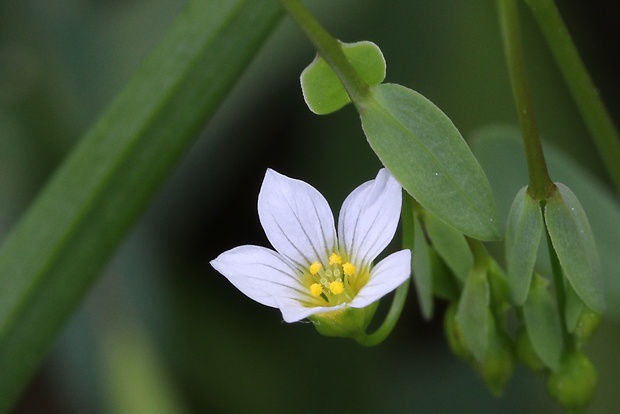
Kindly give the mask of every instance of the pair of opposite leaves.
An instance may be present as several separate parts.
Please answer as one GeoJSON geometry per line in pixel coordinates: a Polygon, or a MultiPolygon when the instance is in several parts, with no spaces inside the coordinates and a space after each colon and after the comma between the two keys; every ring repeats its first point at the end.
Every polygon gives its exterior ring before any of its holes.
{"type": "MultiPolygon", "coordinates": [[[[349,44],[341,44],[344,54],[368,87],[367,92],[357,101],[353,102],[360,115],[362,127],[370,145],[380,160],[407,191],[425,208],[456,229],[469,236],[481,240],[498,240],[500,233],[496,210],[490,186],[485,174],[457,129],[446,115],[431,102],[419,93],[399,85],[383,83],[386,72],[385,60],[379,48],[373,43],[365,41],[349,44]]],[[[337,111],[351,101],[341,81],[325,60],[319,56],[302,72],[301,81],[304,98],[310,109],[317,114],[327,114],[337,111]]]]}

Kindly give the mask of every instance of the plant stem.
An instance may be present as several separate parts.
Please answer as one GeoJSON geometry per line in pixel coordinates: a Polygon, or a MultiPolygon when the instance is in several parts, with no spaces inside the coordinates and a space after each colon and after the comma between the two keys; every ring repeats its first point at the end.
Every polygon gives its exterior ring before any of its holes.
{"type": "Polygon", "coordinates": [[[590,133],[611,179],[618,192],[620,192],[620,136],[594,85],[574,44],[559,12],[553,0],[525,0],[535,17],[552,52],[567,85],[590,133]]]}
{"type": "Polygon", "coordinates": [[[405,304],[410,284],[410,280],[409,279],[396,289],[394,297],[391,306],[385,319],[379,328],[371,334],[355,338],[357,342],[364,346],[368,346],[368,347],[377,345],[384,341],[394,328],[401,314],[405,304]]]}
{"type": "Polygon", "coordinates": [[[353,103],[357,106],[363,101],[368,92],[369,87],[349,61],[343,51],[341,43],[325,30],[321,25],[298,0],[278,0],[281,5],[293,19],[305,34],[313,45],[319,54],[328,64],[337,75],[344,87],[353,103]]]}
{"type": "Polygon", "coordinates": [[[489,260],[489,255],[483,243],[480,241],[467,236],[465,238],[469,246],[471,251],[474,258],[474,265],[479,267],[486,268],[488,264],[489,260]]]}
{"type": "Polygon", "coordinates": [[[524,142],[528,166],[529,180],[528,192],[535,200],[543,200],[549,197],[554,191],[554,186],[547,169],[529,92],[521,44],[518,10],[516,0],[498,0],[498,10],[505,55],[506,60],[524,142]]]}

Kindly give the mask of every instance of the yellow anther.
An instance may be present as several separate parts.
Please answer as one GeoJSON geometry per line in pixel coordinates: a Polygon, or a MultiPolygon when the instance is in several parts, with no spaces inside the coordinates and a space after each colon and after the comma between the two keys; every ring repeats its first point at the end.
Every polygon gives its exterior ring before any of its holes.
{"type": "Polygon", "coordinates": [[[312,275],[316,275],[321,269],[322,268],[322,264],[318,262],[315,262],[310,265],[309,270],[312,275]]]}
{"type": "Polygon", "coordinates": [[[329,258],[329,265],[337,264],[341,264],[342,262],[342,260],[341,256],[335,253],[332,253],[329,258]]]}
{"type": "Polygon", "coordinates": [[[330,283],[329,288],[332,294],[338,295],[344,292],[344,286],[343,282],[339,281],[335,281],[330,283]]]}
{"type": "Polygon", "coordinates": [[[353,276],[355,272],[356,268],[354,265],[349,262],[348,262],[342,265],[344,274],[348,276],[353,276]]]}
{"type": "Polygon", "coordinates": [[[310,287],[310,292],[312,296],[317,297],[321,295],[322,293],[322,285],[318,283],[313,283],[310,287]]]}

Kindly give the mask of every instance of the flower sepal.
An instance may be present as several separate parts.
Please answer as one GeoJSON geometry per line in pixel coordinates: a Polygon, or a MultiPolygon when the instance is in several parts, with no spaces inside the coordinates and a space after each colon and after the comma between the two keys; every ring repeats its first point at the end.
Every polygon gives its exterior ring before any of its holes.
{"type": "Polygon", "coordinates": [[[376,301],[363,308],[344,307],[333,311],[314,314],[308,317],[314,325],[317,331],[324,336],[348,338],[356,339],[366,336],[366,330],[372,319],[380,301],[376,301]]]}

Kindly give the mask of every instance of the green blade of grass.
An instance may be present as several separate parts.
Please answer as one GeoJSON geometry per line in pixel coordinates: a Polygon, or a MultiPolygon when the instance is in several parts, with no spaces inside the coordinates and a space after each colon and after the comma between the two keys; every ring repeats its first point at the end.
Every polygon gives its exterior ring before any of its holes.
{"type": "Polygon", "coordinates": [[[38,365],[43,355],[68,316],[78,304],[111,255],[150,201],[159,187],[209,118],[213,114],[273,28],[281,15],[278,4],[270,0],[239,0],[213,1],[197,0],[189,3],[159,45],[146,60],[126,87],[69,156],[5,241],[0,252],[0,413],[10,408],[38,365]]]}

